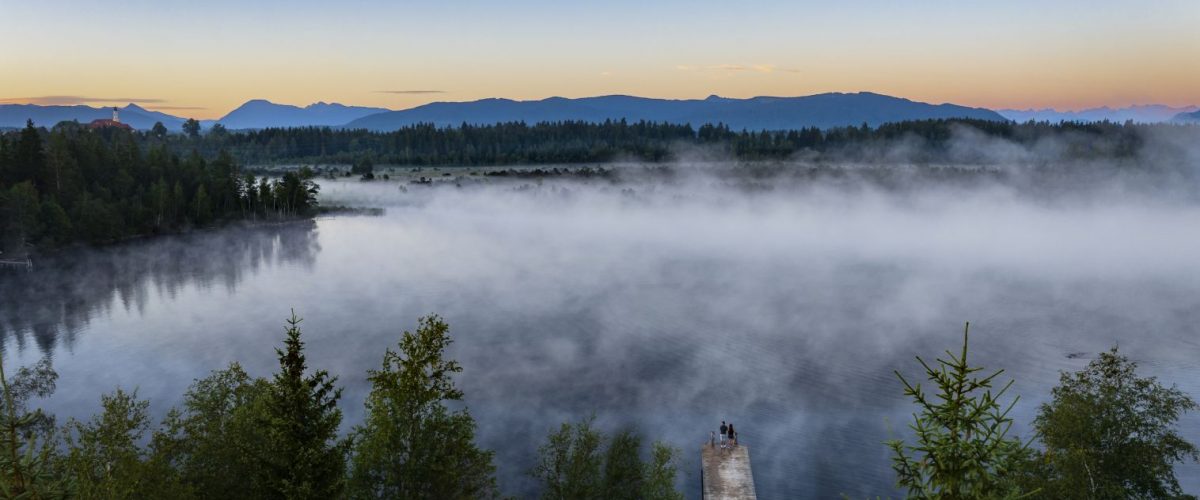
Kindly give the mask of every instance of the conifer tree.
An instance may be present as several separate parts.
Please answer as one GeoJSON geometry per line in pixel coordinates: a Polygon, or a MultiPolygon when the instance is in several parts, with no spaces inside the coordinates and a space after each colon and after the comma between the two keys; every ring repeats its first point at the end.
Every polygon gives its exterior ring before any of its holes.
{"type": "Polygon", "coordinates": [[[342,391],[334,386],[337,378],[320,369],[306,376],[307,367],[301,339],[300,320],[293,312],[287,322],[285,347],[277,350],[280,368],[271,382],[260,424],[266,442],[259,455],[262,465],[260,483],[266,487],[269,497],[283,499],[325,499],[337,497],[343,491],[344,483],[346,446],[336,438],[342,415],[337,406],[342,391]]]}
{"type": "Polygon", "coordinates": [[[946,350],[946,359],[938,358],[936,368],[917,357],[928,378],[936,386],[937,394],[928,394],[919,383],[912,384],[896,370],[895,374],[905,386],[905,395],[911,397],[919,408],[910,427],[916,434],[916,445],[907,445],[901,440],[888,441],[888,446],[894,451],[893,467],[897,474],[897,485],[906,490],[910,498],[940,499],[1019,498],[1023,496],[1018,486],[1017,475],[1027,462],[1030,452],[1020,440],[1007,436],[1013,422],[1008,414],[1019,398],[1015,398],[1008,406],[1001,406],[1000,399],[1011,385],[1012,380],[993,395],[991,382],[1004,371],[999,370],[983,377],[977,374],[984,369],[967,364],[969,322],[964,329],[963,347],[959,356],[946,350]]]}

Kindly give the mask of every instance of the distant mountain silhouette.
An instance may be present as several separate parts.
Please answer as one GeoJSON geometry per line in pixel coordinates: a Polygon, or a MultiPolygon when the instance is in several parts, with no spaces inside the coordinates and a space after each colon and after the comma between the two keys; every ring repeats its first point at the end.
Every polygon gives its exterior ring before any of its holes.
{"type": "Polygon", "coordinates": [[[866,123],[871,126],[905,120],[947,118],[971,118],[1002,121],[1004,117],[990,110],[947,104],[936,105],[872,93],[830,93],[799,97],[760,97],[737,99],[714,96],[701,100],[669,100],[617,95],[572,99],[557,97],[534,101],[518,101],[492,98],[469,102],[437,102],[405,110],[375,114],[349,122],[344,127],[377,130],[391,130],[418,123],[430,123],[440,126],[456,126],[462,123],[481,124],[514,121],[535,122],[573,120],[600,122],[607,120],[649,121],[694,124],[723,123],[734,129],[770,130],[815,127],[857,126],[866,123]]]}
{"type": "Polygon", "coordinates": [[[1196,123],[1200,124],[1200,111],[1194,111],[1190,112],[1179,113],[1172,118],[1172,122],[1181,123],[1196,123]]]}
{"type": "MultiPolygon", "coordinates": [[[[0,108],[0,127],[24,127],[27,120],[33,120],[36,125],[49,128],[62,121],[76,121],[85,124],[97,119],[111,119],[112,107],[94,107],[82,105],[66,106],[43,106],[28,104],[2,104],[0,108]]],[[[119,119],[137,130],[150,130],[156,122],[162,122],[169,130],[180,131],[185,119],[159,112],[145,109],[135,104],[129,104],[119,109],[119,119]]]]}
{"type": "Polygon", "coordinates": [[[996,112],[1015,122],[1040,121],[1047,121],[1053,123],[1064,121],[1093,122],[1106,120],[1114,122],[1124,122],[1128,120],[1141,123],[1155,123],[1168,121],[1180,113],[1192,112],[1197,110],[1197,106],[1173,107],[1162,105],[1139,105],[1120,108],[1101,107],[1075,111],[1059,111],[1052,109],[1036,109],[1021,110],[1003,109],[996,112]]]}
{"type": "MultiPolygon", "coordinates": [[[[1079,111],[1033,110],[992,110],[948,104],[931,104],[867,92],[855,93],[830,93],[799,97],[760,97],[737,99],[712,96],[705,99],[674,100],[615,95],[573,99],[558,97],[529,101],[493,98],[467,102],[437,102],[401,111],[321,102],[302,107],[274,103],[259,99],[248,101],[218,120],[201,121],[205,131],[217,122],[232,130],[277,127],[328,126],[386,131],[418,123],[430,123],[440,126],[456,126],[462,123],[483,124],[512,121],[535,122],[573,120],[596,122],[621,119],[694,124],[723,123],[734,129],[763,130],[868,125],[908,120],[963,117],[988,120],[1039,121],[1071,121],[1200,122],[1200,108],[1149,105],[1114,108],[1103,107],[1079,111]]],[[[75,120],[83,123],[111,117],[111,107],[73,106],[46,106],[27,104],[0,104],[0,128],[20,128],[31,118],[37,126],[51,127],[61,121],[75,120]]],[[[159,120],[171,131],[181,131],[185,118],[146,109],[133,103],[120,108],[120,120],[136,129],[148,130],[159,120]]]]}
{"type": "Polygon", "coordinates": [[[216,121],[231,130],[312,126],[339,126],[365,116],[391,111],[385,108],[346,106],[341,104],[320,102],[303,107],[273,103],[267,100],[258,99],[247,102],[216,121]]]}

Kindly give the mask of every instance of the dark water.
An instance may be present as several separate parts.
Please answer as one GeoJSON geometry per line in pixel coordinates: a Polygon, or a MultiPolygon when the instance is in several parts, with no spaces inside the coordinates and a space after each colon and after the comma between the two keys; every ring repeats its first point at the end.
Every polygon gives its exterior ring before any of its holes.
{"type": "MultiPolygon", "coordinates": [[[[303,316],[310,363],[341,376],[348,422],[360,419],[366,372],[421,314],[440,313],[452,327],[452,355],[466,367],[458,381],[480,426],[480,444],[496,450],[502,490],[528,496],[533,486],[523,474],[548,428],[593,414],[602,428],[630,423],[683,449],[683,484],[692,497],[699,493],[698,447],[722,419],[734,421],[752,452],[755,479],[761,498],[819,498],[895,494],[885,439],[905,436],[911,408],[891,370],[918,375],[914,355],[930,357],[959,345],[963,321],[972,321],[972,356],[1016,378],[1018,432],[1022,434],[1061,370],[1079,370],[1093,354],[1117,343],[1149,373],[1200,396],[1200,244],[1197,206],[1130,200],[1057,206],[1026,200],[1000,190],[903,196],[840,190],[744,194],[699,182],[693,185],[620,187],[555,183],[399,191],[395,184],[326,183],[326,200],[387,207],[386,216],[328,216],[314,222],[217,230],[68,254],[41,263],[33,274],[0,274],[0,324],[7,367],[50,355],[61,375],[58,392],[45,405],[63,418],[97,412],[99,395],[116,387],[135,388],[161,415],[194,379],[236,360],[257,376],[270,374],[289,308],[303,316]]],[[[1200,491],[1200,468],[1189,465],[1178,468],[1186,490],[1200,491]]],[[[1200,442],[1200,420],[1191,414],[1182,422],[1185,437],[1200,442]]]]}

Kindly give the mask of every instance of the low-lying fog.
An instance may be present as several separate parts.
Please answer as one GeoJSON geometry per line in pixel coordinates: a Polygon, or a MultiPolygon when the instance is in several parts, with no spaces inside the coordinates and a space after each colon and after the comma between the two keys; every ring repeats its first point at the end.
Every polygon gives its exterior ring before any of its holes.
{"type": "MultiPolygon", "coordinates": [[[[348,423],[360,418],[366,370],[378,366],[383,352],[424,313],[442,314],[456,339],[450,353],[465,367],[458,381],[480,426],[480,444],[495,450],[504,493],[528,496],[533,485],[524,473],[549,428],[594,414],[604,430],[629,423],[684,450],[683,483],[690,497],[699,496],[698,448],[722,419],[734,422],[751,451],[760,498],[894,495],[886,438],[905,437],[912,410],[891,370],[918,377],[917,354],[931,358],[960,344],[964,321],[972,322],[972,356],[983,366],[1006,369],[1021,399],[1015,415],[1021,436],[1061,370],[1079,370],[1096,353],[1117,344],[1149,373],[1200,398],[1200,206],[1185,188],[1161,195],[1144,184],[1096,174],[1077,192],[1061,179],[1049,190],[1040,181],[974,173],[961,181],[875,182],[856,170],[823,177],[696,172],[678,164],[671,175],[629,166],[622,183],[600,178],[503,179],[480,176],[401,188],[398,182],[323,181],[325,204],[385,207],[384,216],[329,216],[310,224],[225,229],[92,251],[35,271],[36,279],[4,275],[5,363],[51,355],[62,377],[49,407],[63,418],[97,412],[99,394],[119,386],[138,389],[158,413],[174,405],[191,380],[236,360],[258,375],[269,375],[290,307],[301,315],[311,363],[341,376],[348,423]]],[[[1179,467],[1185,490],[1200,491],[1200,467],[1179,467]]],[[[1200,417],[1188,415],[1183,422],[1184,436],[1200,442],[1200,417]]]]}

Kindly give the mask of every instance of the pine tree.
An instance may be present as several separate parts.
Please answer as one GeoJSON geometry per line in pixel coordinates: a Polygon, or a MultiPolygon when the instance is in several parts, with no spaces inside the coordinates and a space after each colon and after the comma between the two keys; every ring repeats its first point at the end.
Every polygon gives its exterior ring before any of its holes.
{"type": "Polygon", "coordinates": [[[211,202],[206,189],[202,183],[196,190],[192,202],[193,207],[192,214],[194,223],[200,225],[206,224],[210,220],[212,213],[212,209],[211,202]]]}
{"type": "Polygon", "coordinates": [[[336,377],[331,377],[326,370],[318,370],[308,375],[299,325],[301,321],[293,312],[287,322],[285,347],[277,350],[280,366],[271,383],[260,425],[267,441],[260,455],[262,465],[260,483],[267,488],[270,497],[282,499],[328,499],[340,495],[344,487],[346,445],[337,440],[337,430],[343,416],[337,406],[342,390],[335,387],[336,377]]]}
{"type": "Polygon", "coordinates": [[[916,435],[917,445],[908,447],[902,440],[890,440],[887,445],[894,451],[893,467],[898,475],[897,484],[908,492],[909,498],[941,499],[1021,498],[1015,475],[1025,464],[1030,452],[1021,441],[1007,436],[1013,422],[1007,415],[1019,398],[1003,408],[999,400],[1011,385],[1011,381],[993,395],[991,382],[1004,371],[1002,369],[983,377],[975,375],[984,368],[969,366],[967,359],[969,322],[964,329],[963,347],[960,356],[946,350],[947,359],[937,359],[937,369],[917,357],[927,376],[937,387],[938,393],[932,397],[918,384],[911,384],[897,370],[896,375],[905,387],[905,393],[921,407],[910,426],[916,435]]]}
{"type": "MultiPolygon", "coordinates": [[[[44,165],[44,154],[41,136],[39,129],[34,127],[33,122],[29,119],[25,128],[21,130],[16,146],[15,156],[16,170],[16,178],[13,182],[30,181],[35,181],[42,172],[44,165]]],[[[46,186],[37,186],[42,189],[46,186]]]]}

